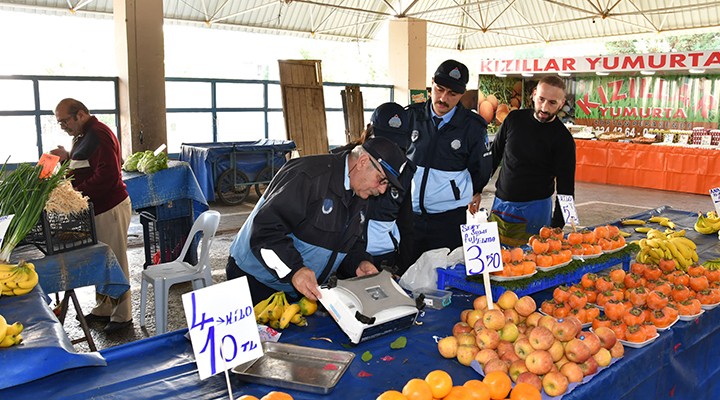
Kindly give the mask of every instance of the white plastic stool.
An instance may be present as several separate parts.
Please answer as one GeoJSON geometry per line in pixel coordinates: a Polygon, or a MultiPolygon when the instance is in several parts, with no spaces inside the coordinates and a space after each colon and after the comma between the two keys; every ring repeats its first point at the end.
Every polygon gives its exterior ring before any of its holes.
{"type": "Polygon", "coordinates": [[[168,296],[169,288],[176,283],[192,282],[193,291],[213,284],[209,251],[220,221],[220,212],[209,210],[202,213],[195,221],[187,237],[181,253],[175,261],[150,266],[142,272],[140,314],[140,326],[145,326],[145,318],[148,284],[154,285],[155,305],[156,334],[164,333],[167,328],[168,296]],[[202,233],[200,250],[197,264],[193,265],[184,261],[187,252],[197,233],[202,233]]]}

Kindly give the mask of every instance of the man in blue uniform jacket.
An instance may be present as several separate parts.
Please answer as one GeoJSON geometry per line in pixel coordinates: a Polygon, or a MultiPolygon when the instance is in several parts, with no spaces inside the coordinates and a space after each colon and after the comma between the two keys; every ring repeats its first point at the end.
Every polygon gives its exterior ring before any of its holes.
{"type": "Polygon", "coordinates": [[[373,138],[345,153],[308,156],[291,160],[285,164],[274,178],[232,243],[226,271],[227,279],[247,276],[253,301],[257,302],[277,291],[285,291],[292,299],[303,295],[312,300],[319,298],[318,284],[324,283],[342,265],[352,271],[342,271],[344,275],[362,276],[378,272],[366,250],[364,235],[366,231],[368,198],[384,193],[389,184],[399,186],[398,177],[403,168],[406,158],[402,151],[390,140],[383,138],[373,138]]]}
{"type": "Polygon", "coordinates": [[[414,217],[414,261],[425,251],[438,248],[447,247],[452,250],[462,245],[459,225],[466,223],[466,210],[475,213],[479,208],[482,190],[492,175],[492,156],[486,130],[487,124],[482,117],[463,107],[460,100],[465,91],[469,76],[467,66],[455,60],[447,60],[438,67],[433,78],[430,100],[424,103],[410,105],[408,109],[410,116],[411,143],[407,153],[408,158],[417,165],[412,184],[411,192],[414,217]]]}

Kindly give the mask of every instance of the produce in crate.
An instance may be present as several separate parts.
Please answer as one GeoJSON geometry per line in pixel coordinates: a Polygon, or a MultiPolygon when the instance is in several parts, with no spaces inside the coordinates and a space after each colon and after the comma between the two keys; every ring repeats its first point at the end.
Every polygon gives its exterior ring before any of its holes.
{"type": "Polygon", "coordinates": [[[43,165],[35,165],[21,164],[13,171],[6,174],[6,163],[0,170],[0,176],[4,175],[4,179],[0,183],[0,215],[14,215],[3,238],[2,245],[0,249],[0,263],[7,264],[14,249],[36,225],[51,193],[64,178],[68,163],[63,163],[55,174],[44,178],[40,178],[43,169],[43,165]]]}

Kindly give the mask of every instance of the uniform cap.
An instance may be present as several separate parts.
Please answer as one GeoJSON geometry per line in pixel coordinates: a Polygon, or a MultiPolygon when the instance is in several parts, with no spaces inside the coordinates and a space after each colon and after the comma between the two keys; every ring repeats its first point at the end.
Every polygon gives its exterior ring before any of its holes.
{"type": "Polygon", "coordinates": [[[462,94],[465,92],[469,77],[469,73],[467,67],[463,64],[455,60],[449,59],[440,64],[435,73],[433,79],[435,83],[444,87],[448,88],[457,93],[462,94]]]}

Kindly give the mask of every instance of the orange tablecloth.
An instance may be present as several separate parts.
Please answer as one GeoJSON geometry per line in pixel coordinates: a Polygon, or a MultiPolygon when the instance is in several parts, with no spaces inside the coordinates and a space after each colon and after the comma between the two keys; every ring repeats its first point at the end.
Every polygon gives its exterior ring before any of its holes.
{"type": "Polygon", "coordinates": [[[576,180],[582,181],[639,187],[708,195],[710,188],[720,187],[720,151],[716,150],[613,142],[589,140],[576,140],[576,180]]]}

